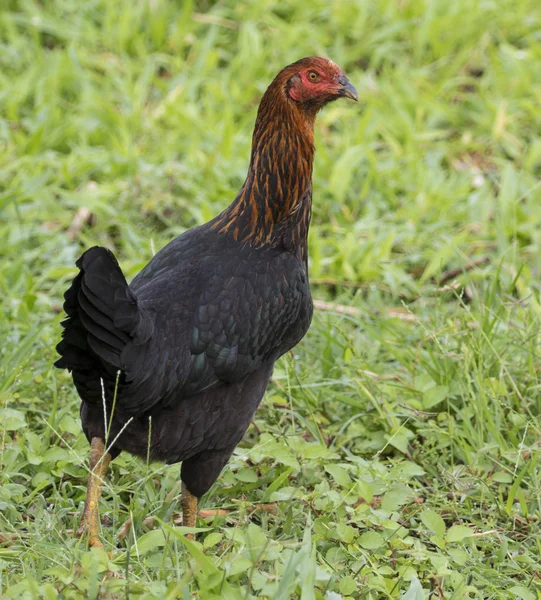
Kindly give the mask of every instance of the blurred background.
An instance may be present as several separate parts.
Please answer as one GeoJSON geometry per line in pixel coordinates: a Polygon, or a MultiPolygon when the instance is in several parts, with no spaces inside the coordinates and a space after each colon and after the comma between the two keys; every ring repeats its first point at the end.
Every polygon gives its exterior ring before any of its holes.
{"type": "Polygon", "coordinates": [[[0,595],[34,598],[111,597],[318,598],[539,597],[540,414],[539,343],[541,240],[541,9],[538,0],[325,0],[184,2],[169,0],[3,0],[0,6],[0,546],[0,595]],[[97,243],[113,249],[129,279],[171,238],[211,218],[229,204],[244,181],[257,105],[266,87],[282,67],[309,54],[329,57],[341,66],[359,92],[360,102],[328,105],[317,120],[313,218],[310,233],[310,276],[317,308],[312,329],[303,343],[279,363],[272,386],[241,449],[208,498],[208,506],[222,506],[228,515],[208,516],[209,533],[201,535],[205,556],[188,549],[169,530],[148,531],[148,514],[169,522],[176,511],[178,469],[119,457],[103,506],[106,536],[116,558],[88,551],[70,535],[84,498],[86,447],[78,421],[78,399],[68,374],[52,370],[60,328],[62,296],[75,272],[74,263],[83,250],[97,243]],[[121,570],[124,578],[103,579],[106,567],[121,570]],[[117,535],[129,517],[134,525],[123,539],[117,535]]]}

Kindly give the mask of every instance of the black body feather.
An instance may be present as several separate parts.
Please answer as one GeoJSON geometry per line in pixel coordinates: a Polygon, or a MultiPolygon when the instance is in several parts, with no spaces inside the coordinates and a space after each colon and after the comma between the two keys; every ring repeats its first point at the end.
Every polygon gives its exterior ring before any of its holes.
{"type": "Polygon", "coordinates": [[[226,233],[218,233],[209,224],[189,231],[173,241],[154,257],[129,287],[112,252],[100,247],[90,248],[77,262],[80,271],[65,296],[64,336],[57,349],[61,355],[55,366],[69,369],[82,400],[81,413],[84,431],[88,439],[106,437],[102,395],[102,380],[105,390],[107,413],[111,412],[118,372],[118,389],[109,440],[114,440],[122,432],[111,449],[113,457],[123,450],[141,456],[170,463],[183,461],[182,479],[194,495],[201,495],[210,487],[245,432],[264,394],[276,360],[300,341],[310,325],[312,306],[305,264],[298,256],[284,249],[270,245],[258,248],[236,241],[226,233]]]}

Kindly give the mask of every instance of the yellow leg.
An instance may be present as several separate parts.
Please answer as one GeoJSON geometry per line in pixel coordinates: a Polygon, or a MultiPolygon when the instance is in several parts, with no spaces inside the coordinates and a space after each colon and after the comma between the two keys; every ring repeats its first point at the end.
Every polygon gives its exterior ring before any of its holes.
{"type": "Polygon", "coordinates": [[[111,459],[111,455],[106,453],[104,442],[99,438],[93,438],[91,442],[90,465],[90,470],[85,504],[80,526],[76,533],[80,537],[87,535],[89,547],[95,547],[104,548],[99,538],[99,504],[102,492],[102,488],[106,471],[111,459]]]}
{"type": "MultiPolygon", "coordinates": [[[[198,510],[198,498],[190,493],[183,481],[182,486],[181,502],[183,518],[183,526],[190,527],[195,527],[198,510]]],[[[194,538],[194,534],[187,534],[186,538],[193,540],[194,538]]]]}

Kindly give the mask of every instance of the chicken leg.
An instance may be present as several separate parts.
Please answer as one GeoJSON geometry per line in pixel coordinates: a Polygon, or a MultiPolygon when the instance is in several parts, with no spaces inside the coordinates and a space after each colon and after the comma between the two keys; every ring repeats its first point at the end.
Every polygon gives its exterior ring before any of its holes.
{"type": "Polygon", "coordinates": [[[103,545],[99,538],[99,506],[105,474],[112,457],[106,451],[104,441],[98,437],[91,439],[90,466],[90,470],[87,489],[87,494],[83,513],[80,526],[76,533],[80,537],[87,535],[89,547],[96,547],[103,548],[103,545]]]}
{"type": "MultiPolygon", "coordinates": [[[[185,483],[182,481],[182,488],[181,503],[183,519],[182,522],[183,526],[188,527],[195,527],[198,510],[199,499],[190,493],[185,483]]],[[[187,534],[186,537],[192,540],[194,539],[194,534],[187,534]]]]}

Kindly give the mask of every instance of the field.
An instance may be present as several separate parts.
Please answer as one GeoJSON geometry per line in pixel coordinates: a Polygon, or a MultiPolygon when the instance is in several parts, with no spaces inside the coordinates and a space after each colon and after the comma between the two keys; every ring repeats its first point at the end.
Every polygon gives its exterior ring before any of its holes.
{"type": "Polygon", "coordinates": [[[541,6],[538,0],[314,0],[272,1],[74,0],[3,0],[0,6],[0,460],[0,597],[19,599],[91,598],[314,599],[541,598],[541,300],[541,6]],[[52,368],[60,332],[62,296],[75,272],[74,262],[84,249],[97,244],[113,249],[130,278],[171,238],[215,215],[233,199],[246,173],[256,106],[268,83],[283,66],[306,55],[325,55],[339,64],[359,91],[360,103],[336,102],[325,109],[317,121],[313,219],[310,234],[310,276],[317,307],[311,330],[302,343],[278,363],[269,391],[245,439],[203,503],[197,542],[187,541],[178,522],[179,470],[122,455],[114,463],[101,505],[105,551],[89,549],[73,535],[85,498],[88,446],[80,429],[77,396],[68,374],[52,368]]]}

